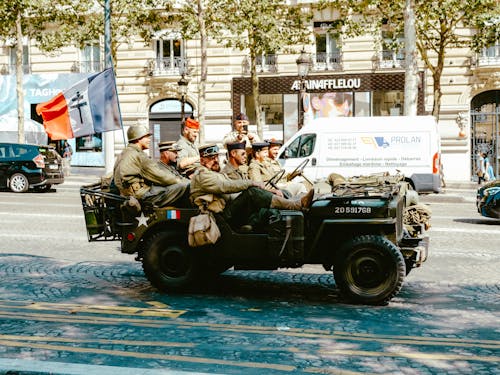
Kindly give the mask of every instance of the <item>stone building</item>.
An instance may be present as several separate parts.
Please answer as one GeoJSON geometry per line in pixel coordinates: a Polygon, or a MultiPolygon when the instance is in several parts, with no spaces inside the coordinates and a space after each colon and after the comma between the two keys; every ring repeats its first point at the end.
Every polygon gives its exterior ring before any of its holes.
{"type": "MultiPolygon", "coordinates": [[[[316,14],[310,26],[314,33],[310,44],[304,47],[313,62],[306,79],[309,109],[303,114],[300,98],[296,61],[300,48],[293,54],[280,53],[259,56],[258,65],[265,137],[286,139],[297,130],[300,121],[306,122],[313,116],[333,117],[337,115],[360,116],[403,115],[405,56],[401,51],[380,50],[371,35],[338,41],[327,31],[333,16],[327,11],[316,14]]],[[[198,116],[198,85],[200,77],[200,40],[184,40],[177,29],[165,29],[148,45],[138,38],[121,45],[117,54],[117,84],[124,128],[139,123],[149,124],[156,143],[161,140],[178,139],[181,114],[198,116]],[[187,66],[189,75],[186,94],[181,93],[179,83],[187,66]]],[[[468,181],[474,178],[474,158],[478,150],[488,152],[498,176],[499,168],[500,44],[476,54],[464,49],[448,50],[441,83],[443,92],[439,125],[445,178],[449,180],[468,181]]],[[[248,55],[244,52],[225,48],[210,39],[208,51],[208,73],[204,129],[205,141],[221,141],[224,134],[230,130],[233,116],[244,111],[250,116],[251,128],[255,121],[251,91],[248,55]]],[[[34,110],[36,104],[48,100],[58,92],[90,73],[103,70],[103,43],[90,44],[83,49],[64,48],[56,55],[42,54],[31,41],[25,41],[23,63],[25,78],[25,112],[27,117],[40,121],[34,110]]],[[[5,45],[0,51],[0,87],[3,95],[8,92],[9,100],[0,100],[0,117],[11,113],[15,101],[13,48],[5,45]]],[[[76,165],[104,166],[104,158],[102,134],[71,140],[75,153],[72,163],[76,165]]],[[[418,115],[429,114],[432,108],[432,77],[419,62],[418,115]]],[[[124,145],[124,132],[111,132],[113,153],[118,153],[124,145]]]]}

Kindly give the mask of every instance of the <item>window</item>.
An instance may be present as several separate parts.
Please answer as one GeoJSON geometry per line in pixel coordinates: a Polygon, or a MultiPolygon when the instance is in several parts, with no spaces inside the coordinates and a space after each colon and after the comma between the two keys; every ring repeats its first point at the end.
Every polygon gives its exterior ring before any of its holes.
{"type": "MultiPolygon", "coordinates": [[[[27,74],[31,73],[31,69],[29,61],[29,46],[27,45],[23,45],[22,59],[22,63],[23,73],[27,74]]],[[[9,51],[10,53],[10,72],[11,74],[15,74],[17,58],[16,55],[16,49],[15,47],[11,47],[9,51]]]]}
{"type": "Polygon", "coordinates": [[[303,135],[294,140],[285,150],[285,151],[282,155],[286,158],[300,158],[307,157],[311,155],[314,149],[316,138],[316,134],[303,134],[303,135]]]}
{"type": "Polygon", "coordinates": [[[404,67],[405,52],[404,51],[404,34],[396,34],[392,31],[382,30],[382,48],[380,62],[380,67],[385,68],[399,68],[404,67]]]}
{"type": "Polygon", "coordinates": [[[332,22],[315,22],[314,26],[316,45],[315,68],[318,69],[333,70],[340,69],[341,65],[341,51],[338,40],[332,33],[328,32],[328,28],[331,26],[332,22]]]}
{"type": "Polygon", "coordinates": [[[80,72],[83,73],[97,72],[101,71],[101,49],[99,43],[93,43],[87,45],[81,50],[80,55],[80,72]]]}
{"type": "Polygon", "coordinates": [[[170,37],[166,36],[161,38],[154,40],[155,56],[155,70],[167,73],[185,73],[185,69],[187,68],[187,64],[184,58],[184,52],[182,40],[174,35],[170,37]]]}

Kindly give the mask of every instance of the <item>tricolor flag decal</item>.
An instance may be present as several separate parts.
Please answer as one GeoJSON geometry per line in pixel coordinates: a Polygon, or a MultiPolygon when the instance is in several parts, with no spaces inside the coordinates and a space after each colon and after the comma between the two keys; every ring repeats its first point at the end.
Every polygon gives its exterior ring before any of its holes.
{"type": "Polygon", "coordinates": [[[166,214],[167,219],[171,219],[176,220],[180,219],[180,211],[178,210],[168,210],[167,209],[166,214]]]}
{"type": "Polygon", "coordinates": [[[45,129],[47,133],[52,140],[68,139],[108,131],[116,130],[121,128],[121,118],[114,74],[112,67],[101,72],[90,76],[57,95],[47,102],[38,104],[36,108],[37,113],[42,116],[45,129]]]}

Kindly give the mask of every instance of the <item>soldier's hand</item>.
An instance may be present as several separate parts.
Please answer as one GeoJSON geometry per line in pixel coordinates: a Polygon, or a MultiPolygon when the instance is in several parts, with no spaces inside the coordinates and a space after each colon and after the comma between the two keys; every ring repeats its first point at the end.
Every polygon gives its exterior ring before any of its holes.
{"type": "Polygon", "coordinates": [[[265,189],[265,183],[263,182],[253,181],[253,186],[263,189],[265,189]]]}

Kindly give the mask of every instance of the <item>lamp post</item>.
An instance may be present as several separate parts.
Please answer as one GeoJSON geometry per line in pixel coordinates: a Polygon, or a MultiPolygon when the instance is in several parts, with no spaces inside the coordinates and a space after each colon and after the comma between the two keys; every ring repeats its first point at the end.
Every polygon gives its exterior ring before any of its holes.
{"type": "Polygon", "coordinates": [[[189,79],[186,75],[185,73],[182,73],[180,80],[177,82],[178,86],[179,93],[181,97],[181,125],[184,121],[185,111],[185,105],[186,97],[188,86],[190,80],[189,79]]]}
{"type": "Polygon", "coordinates": [[[298,71],[298,75],[300,79],[300,102],[299,121],[298,128],[300,129],[304,124],[304,110],[303,101],[306,91],[306,81],[305,79],[309,72],[310,67],[312,64],[311,56],[303,49],[300,54],[296,61],[298,71]]]}

